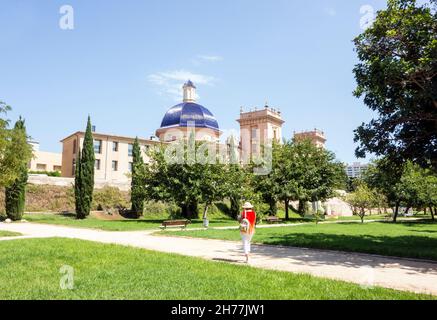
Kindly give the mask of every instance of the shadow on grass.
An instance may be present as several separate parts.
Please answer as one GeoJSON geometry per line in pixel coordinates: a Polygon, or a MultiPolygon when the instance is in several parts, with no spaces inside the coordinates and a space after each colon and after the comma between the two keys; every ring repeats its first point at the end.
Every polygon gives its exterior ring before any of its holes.
{"type": "MultiPolygon", "coordinates": [[[[262,240],[263,244],[328,250],[335,250],[349,252],[365,253],[390,256],[408,258],[427,259],[436,261],[436,265],[431,270],[437,272],[437,239],[419,236],[401,236],[393,237],[386,236],[356,235],[358,236],[318,233],[293,233],[279,236],[264,237],[262,240]]],[[[256,252],[268,255],[274,252],[276,256],[284,253],[288,250],[279,250],[280,254],[276,250],[270,251],[268,247],[257,247],[256,252]]],[[[319,262],[317,256],[311,255],[308,259],[301,257],[307,261],[324,263],[322,258],[319,262]]],[[[344,260],[349,264],[353,264],[353,258],[352,260],[344,253],[344,260]]],[[[291,252],[289,258],[295,258],[291,252]]],[[[320,257],[324,256],[323,253],[320,257]]]]}

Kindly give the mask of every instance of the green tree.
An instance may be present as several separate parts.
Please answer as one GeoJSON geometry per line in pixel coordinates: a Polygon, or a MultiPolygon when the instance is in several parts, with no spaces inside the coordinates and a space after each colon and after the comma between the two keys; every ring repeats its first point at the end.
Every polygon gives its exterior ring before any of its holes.
{"type": "Polygon", "coordinates": [[[32,157],[32,148],[29,144],[21,142],[26,140],[21,130],[14,130],[9,128],[9,121],[3,117],[11,108],[3,102],[0,101],[0,187],[6,187],[10,185],[19,178],[22,171],[23,166],[28,164],[32,157]]]}
{"type": "Polygon", "coordinates": [[[386,157],[391,161],[400,165],[407,159],[424,166],[431,166],[437,170],[437,18],[436,1],[432,0],[420,6],[415,0],[388,0],[388,9],[379,11],[373,25],[354,40],[356,49],[360,62],[354,68],[355,77],[358,85],[354,93],[356,97],[364,97],[364,103],[379,116],[366,124],[362,124],[355,132],[355,141],[361,143],[356,151],[357,156],[364,157],[367,152],[386,157]]]}
{"type": "Polygon", "coordinates": [[[80,215],[83,211],[82,206],[82,185],[81,160],[81,149],[80,147],[78,148],[77,157],[75,163],[74,173],[75,177],[74,193],[75,199],[75,210],[77,218],[79,219],[80,215]]]}
{"type": "Polygon", "coordinates": [[[378,205],[379,200],[377,197],[377,192],[368,187],[365,183],[360,183],[356,188],[354,192],[347,195],[345,200],[351,206],[353,211],[355,215],[359,216],[361,218],[361,222],[364,223],[364,219],[366,214],[366,210],[370,210],[378,205]]]}
{"type": "MultiPolygon", "coordinates": [[[[13,221],[21,220],[24,213],[25,205],[26,186],[28,178],[28,168],[27,163],[22,161],[20,171],[18,176],[13,183],[5,188],[5,207],[7,216],[13,221]]],[[[29,151],[27,139],[28,139],[26,131],[25,122],[21,117],[16,123],[13,130],[10,148],[13,150],[27,150],[26,154],[20,155],[29,161],[30,161],[32,155],[29,151]]]]}
{"type": "Polygon", "coordinates": [[[377,190],[384,195],[387,200],[387,204],[394,209],[393,212],[393,221],[396,223],[399,212],[399,207],[405,199],[402,192],[403,187],[402,186],[401,179],[404,172],[405,164],[400,165],[392,162],[387,158],[383,158],[376,161],[370,165],[363,175],[363,179],[370,188],[377,190]]]}
{"type": "Polygon", "coordinates": [[[132,205],[131,210],[134,215],[138,218],[143,215],[144,207],[144,193],[141,176],[144,169],[144,162],[141,154],[141,150],[137,136],[133,145],[133,157],[132,170],[131,193],[131,203],[132,205]]]}
{"type": "Polygon", "coordinates": [[[82,149],[81,156],[78,156],[76,167],[76,176],[77,176],[75,189],[76,195],[75,194],[76,204],[76,215],[78,219],[85,219],[90,213],[93,199],[94,181],[95,156],[94,149],[94,144],[91,121],[90,117],[88,116],[87,126],[82,149]]]}

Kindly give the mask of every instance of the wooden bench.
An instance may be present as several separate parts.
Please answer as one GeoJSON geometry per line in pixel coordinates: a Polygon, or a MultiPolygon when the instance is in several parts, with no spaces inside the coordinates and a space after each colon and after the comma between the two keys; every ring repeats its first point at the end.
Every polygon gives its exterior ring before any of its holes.
{"type": "Polygon", "coordinates": [[[275,216],[272,216],[264,218],[264,221],[268,223],[268,224],[281,223],[283,222],[283,220],[275,216]]]}
{"type": "Polygon", "coordinates": [[[171,220],[167,221],[164,221],[162,224],[160,228],[163,229],[171,228],[175,228],[179,227],[183,229],[186,229],[187,225],[191,223],[191,221],[189,220],[171,220]]]}

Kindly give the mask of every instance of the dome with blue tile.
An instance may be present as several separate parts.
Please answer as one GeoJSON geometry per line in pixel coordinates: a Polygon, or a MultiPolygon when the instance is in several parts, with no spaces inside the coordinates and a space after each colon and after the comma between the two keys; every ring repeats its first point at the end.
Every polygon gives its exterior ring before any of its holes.
{"type": "Polygon", "coordinates": [[[205,107],[195,102],[196,95],[195,90],[196,88],[192,82],[190,81],[184,84],[183,91],[184,98],[183,102],[169,109],[164,116],[161,125],[161,129],[176,127],[187,127],[190,123],[194,123],[196,128],[207,128],[219,131],[219,126],[217,121],[213,114],[205,107]]]}

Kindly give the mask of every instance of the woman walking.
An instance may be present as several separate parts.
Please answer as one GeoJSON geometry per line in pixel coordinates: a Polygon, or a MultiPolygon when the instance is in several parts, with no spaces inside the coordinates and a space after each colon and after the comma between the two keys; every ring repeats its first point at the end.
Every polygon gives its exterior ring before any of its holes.
{"type": "Polygon", "coordinates": [[[244,253],[246,257],[246,263],[249,263],[249,259],[251,250],[251,243],[255,230],[256,218],[256,214],[250,202],[246,202],[243,207],[243,211],[239,217],[240,227],[240,233],[242,238],[243,244],[244,253]]]}

